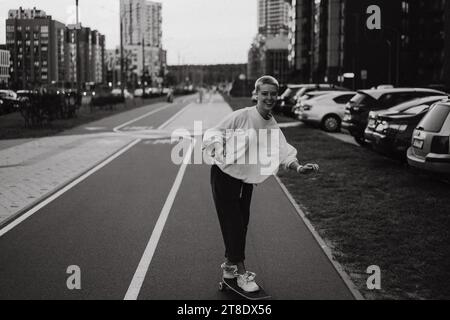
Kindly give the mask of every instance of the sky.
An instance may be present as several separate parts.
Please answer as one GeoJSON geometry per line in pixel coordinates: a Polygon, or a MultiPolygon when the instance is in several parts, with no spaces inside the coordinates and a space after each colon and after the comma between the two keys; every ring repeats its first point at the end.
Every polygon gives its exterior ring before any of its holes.
{"type": "MultiPolygon", "coordinates": [[[[185,64],[246,63],[249,49],[253,39],[257,32],[257,0],[159,0],[163,8],[163,47],[167,52],[168,65],[185,64]]],[[[119,8],[120,0],[79,0],[80,8],[80,20],[84,26],[96,29],[106,36],[106,49],[112,49],[119,45],[120,40],[119,17],[119,8]]],[[[66,24],[75,23],[75,0],[0,0],[0,44],[4,44],[6,35],[5,24],[9,9],[28,8],[35,7],[44,11],[54,19],[66,24]]]]}

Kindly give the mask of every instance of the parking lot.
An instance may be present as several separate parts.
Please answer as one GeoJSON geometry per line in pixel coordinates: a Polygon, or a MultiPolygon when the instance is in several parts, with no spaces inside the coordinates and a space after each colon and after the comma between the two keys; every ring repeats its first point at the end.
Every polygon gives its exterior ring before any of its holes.
{"type": "MultiPolygon", "coordinates": [[[[301,178],[293,174],[281,171],[279,176],[299,204],[315,228],[333,250],[334,258],[342,264],[360,291],[369,299],[450,299],[450,246],[449,242],[450,218],[448,214],[450,210],[450,186],[438,176],[410,168],[405,163],[379,154],[369,149],[337,139],[316,128],[303,125],[283,129],[288,141],[299,150],[299,158],[302,163],[313,162],[320,164],[321,173],[316,176],[301,178]],[[366,283],[368,266],[378,265],[381,270],[381,290],[368,290],[366,283]]],[[[250,99],[229,99],[230,104],[235,108],[253,105],[250,99]]],[[[281,117],[283,122],[289,121],[285,117],[281,117]]]]}

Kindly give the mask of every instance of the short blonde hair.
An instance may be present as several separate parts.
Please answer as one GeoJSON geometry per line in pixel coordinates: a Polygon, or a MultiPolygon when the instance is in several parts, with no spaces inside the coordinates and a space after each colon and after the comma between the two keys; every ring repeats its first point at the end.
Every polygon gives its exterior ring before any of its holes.
{"type": "Polygon", "coordinates": [[[268,84],[273,85],[277,87],[277,90],[279,90],[280,86],[278,81],[273,77],[271,76],[267,75],[258,79],[255,83],[255,88],[256,92],[259,92],[261,86],[265,84],[268,84]]]}

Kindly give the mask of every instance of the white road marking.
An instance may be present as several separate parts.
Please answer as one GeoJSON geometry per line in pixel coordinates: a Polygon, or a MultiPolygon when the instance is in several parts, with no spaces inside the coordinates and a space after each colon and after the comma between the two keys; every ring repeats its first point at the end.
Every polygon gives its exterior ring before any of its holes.
{"type": "Polygon", "coordinates": [[[141,116],[131,120],[121,125],[114,128],[113,130],[114,132],[118,132],[121,129],[133,123],[143,119],[149,116],[161,111],[172,107],[176,105],[175,104],[172,104],[156,109],[141,116]]]}
{"type": "Polygon", "coordinates": [[[72,182],[51,196],[40,203],[0,230],[0,238],[15,227],[38,211],[43,208],[74,187],[86,179],[94,173],[101,169],[137,144],[143,140],[137,139],[139,140],[135,140],[117,152],[95,167],[72,182]]]}
{"type": "Polygon", "coordinates": [[[159,127],[158,126],[158,130],[162,130],[163,129],[167,126],[178,117],[188,109],[192,104],[193,103],[189,104],[181,110],[178,112],[164,123],[159,127]]]}
{"type": "Polygon", "coordinates": [[[107,130],[107,127],[85,127],[86,130],[91,131],[96,131],[107,130]]]}
{"type": "Polygon", "coordinates": [[[126,294],[124,300],[137,300],[144,281],[162,233],[166,223],[173,204],[181,184],[189,161],[193,152],[193,147],[197,143],[194,138],[180,168],[174,183],[155,226],[150,239],[145,250],[126,294]]]}

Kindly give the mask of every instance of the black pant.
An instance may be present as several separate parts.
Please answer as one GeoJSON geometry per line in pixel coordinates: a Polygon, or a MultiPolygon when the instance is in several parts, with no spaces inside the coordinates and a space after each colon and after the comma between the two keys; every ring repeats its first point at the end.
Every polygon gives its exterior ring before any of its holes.
{"type": "Polygon", "coordinates": [[[245,259],[245,253],[246,239],[250,215],[250,208],[253,189],[253,185],[245,183],[226,174],[218,167],[214,165],[211,170],[211,183],[213,196],[225,245],[225,256],[229,262],[234,263],[243,262],[245,259]]]}

